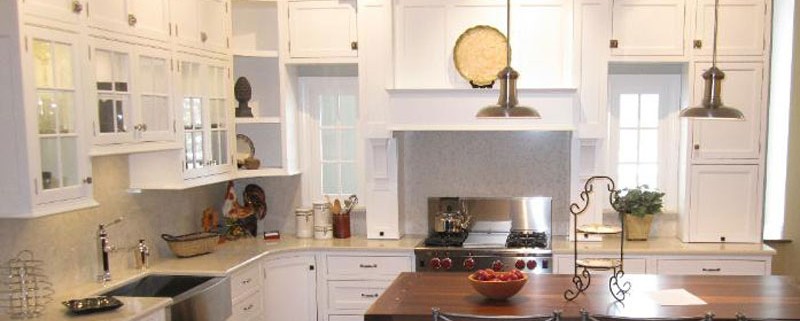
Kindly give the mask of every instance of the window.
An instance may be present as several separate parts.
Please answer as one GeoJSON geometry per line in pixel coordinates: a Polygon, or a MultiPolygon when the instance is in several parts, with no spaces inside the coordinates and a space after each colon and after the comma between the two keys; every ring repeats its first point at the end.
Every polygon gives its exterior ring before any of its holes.
{"type": "Polygon", "coordinates": [[[301,101],[302,107],[303,129],[301,138],[305,145],[302,152],[304,202],[307,206],[313,201],[321,200],[326,196],[343,199],[350,195],[359,193],[362,177],[360,169],[361,142],[359,133],[358,86],[357,79],[353,77],[300,77],[299,82],[302,94],[301,101]]]}
{"type": "Polygon", "coordinates": [[[679,74],[658,75],[644,74],[615,74],[610,76],[611,110],[610,158],[614,175],[619,188],[630,188],[645,185],[665,192],[665,211],[677,211],[679,140],[678,113],[679,109],[681,80],[679,74]]]}

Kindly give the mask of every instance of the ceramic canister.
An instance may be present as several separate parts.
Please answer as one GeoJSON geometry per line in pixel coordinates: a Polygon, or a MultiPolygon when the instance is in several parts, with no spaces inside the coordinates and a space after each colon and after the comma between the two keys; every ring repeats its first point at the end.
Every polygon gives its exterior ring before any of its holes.
{"type": "Polygon", "coordinates": [[[332,226],[332,219],[329,204],[324,202],[315,202],[311,205],[313,205],[314,227],[327,226],[332,226]]]}
{"type": "Polygon", "coordinates": [[[313,209],[309,208],[299,208],[295,210],[296,220],[296,236],[299,238],[311,238],[313,235],[314,222],[313,213],[313,209]]]}
{"type": "Polygon", "coordinates": [[[327,225],[325,226],[315,226],[314,229],[314,238],[317,239],[332,239],[333,237],[333,229],[332,225],[327,225]]]}

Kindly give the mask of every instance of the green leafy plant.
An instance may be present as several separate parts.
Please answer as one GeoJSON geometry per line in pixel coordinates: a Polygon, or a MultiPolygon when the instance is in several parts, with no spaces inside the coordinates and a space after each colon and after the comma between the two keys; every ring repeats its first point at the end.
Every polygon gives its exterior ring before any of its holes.
{"type": "Polygon", "coordinates": [[[618,190],[614,191],[614,198],[613,207],[622,214],[628,214],[639,217],[661,213],[663,205],[663,199],[664,193],[649,189],[647,185],[643,185],[635,188],[618,190]]]}

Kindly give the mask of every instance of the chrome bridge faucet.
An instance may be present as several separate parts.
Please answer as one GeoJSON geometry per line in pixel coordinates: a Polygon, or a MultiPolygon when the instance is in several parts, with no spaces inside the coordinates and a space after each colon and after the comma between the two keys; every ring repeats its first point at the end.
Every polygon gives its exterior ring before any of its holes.
{"type": "Polygon", "coordinates": [[[100,224],[98,228],[98,258],[103,272],[97,276],[98,282],[104,283],[111,280],[111,276],[109,260],[109,254],[115,251],[116,247],[110,244],[110,242],[106,228],[107,228],[122,221],[124,217],[120,217],[109,223],[105,224],[100,224]]]}

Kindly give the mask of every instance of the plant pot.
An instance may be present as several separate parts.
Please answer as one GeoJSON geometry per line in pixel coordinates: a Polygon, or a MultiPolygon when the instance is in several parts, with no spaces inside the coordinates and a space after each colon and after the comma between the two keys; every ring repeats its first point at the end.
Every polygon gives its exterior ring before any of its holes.
{"type": "Polygon", "coordinates": [[[653,218],[654,215],[646,215],[642,217],[639,217],[631,215],[624,215],[624,232],[627,240],[632,241],[642,241],[647,240],[649,235],[653,218]]]}

